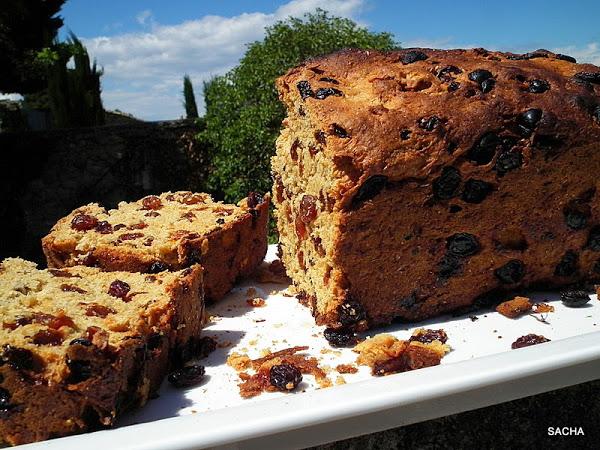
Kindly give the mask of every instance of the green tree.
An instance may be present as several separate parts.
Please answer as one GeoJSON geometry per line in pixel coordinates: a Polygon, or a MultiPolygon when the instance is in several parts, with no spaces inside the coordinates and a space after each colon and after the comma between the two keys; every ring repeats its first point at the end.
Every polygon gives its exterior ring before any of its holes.
{"type": "Polygon", "coordinates": [[[211,162],[213,168],[204,187],[229,201],[235,201],[253,190],[264,192],[270,190],[271,185],[269,161],[275,150],[275,141],[285,114],[283,106],[279,102],[274,84],[275,79],[297,64],[308,58],[346,48],[368,48],[386,50],[396,48],[397,44],[390,33],[373,33],[348,19],[333,17],[321,9],[302,18],[290,18],[267,28],[264,40],[250,44],[239,65],[223,76],[216,77],[203,85],[206,105],[206,129],[197,136],[212,151],[211,162]]]}
{"type": "Polygon", "coordinates": [[[188,75],[184,75],[183,84],[184,105],[186,113],[186,116],[188,119],[193,118],[199,118],[195,97],[193,86],[190,78],[188,75]]]}
{"type": "Polygon", "coordinates": [[[3,0],[0,7],[0,92],[17,92],[23,94],[37,91],[45,87],[45,71],[43,65],[38,61],[37,54],[45,48],[51,46],[56,37],[57,31],[63,24],[62,18],[57,15],[66,0],[3,0]]]}
{"type": "Polygon", "coordinates": [[[103,70],[98,69],[95,60],[91,65],[89,56],[85,47],[75,35],[71,33],[66,43],[55,43],[52,51],[47,52],[45,56],[48,74],[48,95],[53,121],[55,127],[67,127],[90,126],[104,123],[104,111],[101,100],[100,78],[103,70]],[[67,64],[72,57],[74,68],[68,68],[67,64]]]}

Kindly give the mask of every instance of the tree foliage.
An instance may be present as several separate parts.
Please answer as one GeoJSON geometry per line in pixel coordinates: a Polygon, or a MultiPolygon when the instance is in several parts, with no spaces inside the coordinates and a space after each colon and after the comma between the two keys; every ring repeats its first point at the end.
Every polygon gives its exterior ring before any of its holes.
{"type": "Polygon", "coordinates": [[[208,179],[206,188],[229,201],[235,201],[253,190],[265,192],[271,189],[269,161],[275,150],[275,141],[285,114],[283,107],[279,102],[274,84],[276,78],[305,59],[345,48],[368,48],[386,50],[396,48],[397,44],[390,33],[373,33],[348,19],[333,17],[322,9],[301,18],[290,18],[267,28],[265,40],[251,43],[238,66],[223,76],[217,76],[203,86],[206,105],[206,129],[199,134],[199,139],[213,151],[211,156],[213,169],[208,179]]]}
{"type": "Polygon", "coordinates": [[[193,86],[190,78],[188,75],[184,75],[183,84],[184,105],[186,113],[186,117],[189,119],[197,118],[199,117],[195,97],[193,86]]]}
{"type": "Polygon", "coordinates": [[[36,91],[44,87],[44,68],[37,58],[37,54],[45,48],[51,46],[56,36],[58,30],[63,24],[62,18],[57,15],[66,0],[3,0],[0,7],[0,92],[17,92],[23,94],[36,91]]]}
{"type": "Polygon", "coordinates": [[[54,53],[47,56],[48,84],[48,93],[53,120],[55,127],[73,127],[99,125],[104,123],[104,111],[101,100],[100,78],[103,70],[98,69],[95,60],[91,65],[89,56],[85,47],[72,32],[66,43],[54,43],[54,53]],[[74,68],[68,68],[67,64],[72,57],[74,68]]]}

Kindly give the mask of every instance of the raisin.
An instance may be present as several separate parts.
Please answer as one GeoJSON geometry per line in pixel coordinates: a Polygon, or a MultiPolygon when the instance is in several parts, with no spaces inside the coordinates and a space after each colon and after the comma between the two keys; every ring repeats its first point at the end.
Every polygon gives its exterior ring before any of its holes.
{"type": "Polygon", "coordinates": [[[454,204],[449,206],[449,212],[452,213],[456,213],[462,211],[462,207],[458,206],[460,205],[454,205],[454,204]]]}
{"type": "Polygon", "coordinates": [[[357,193],[354,197],[352,201],[353,205],[356,206],[360,204],[373,198],[381,192],[386,185],[388,180],[387,176],[381,175],[373,175],[366,180],[359,188],[357,193]]]}
{"type": "Polygon", "coordinates": [[[290,148],[290,156],[292,160],[292,161],[296,162],[298,159],[298,148],[300,147],[300,143],[298,139],[295,139],[290,148]]]}
{"type": "Polygon", "coordinates": [[[600,72],[579,72],[574,75],[575,79],[582,81],[594,84],[600,84],[600,72]]]}
{"type": "Polygon", "coordinates": [[[257,193],[255,192],[250,192],[247,197],[247,206],[250,208],[256,208],[259,204],[263,203],[263,197],[257,193]]]}
{"type": "Polygon", "coordinates": [[[326,82],[338,85],[340,83],[337,80],[329,77],[322,77],[318,80],[321,81],[326,82]]]}
{"type": "Polygon", "coordinates": [[[562,257],[555,269],[554,275],[564,277],[573,276],[578,270],[578,254],[571,250],[568,250],[562,257]]]}
{"type": "Polygon", "coordinates": [[[306,226],[302,219],[301,218],[297,216],[294,221],[296,234],[301,239],[305,239],[308,235],[306,226]]]}
{"type": "Polygon", "coordinates": [[[318,131],[314,133],[315,139],[318,143],[323,144],[327,143],[326,142],[326,133],[321,130],[318,131]]]}
{"type": "Polygon", "coordinates": [[[316,203],[317,199],[313,196],[309,195],[304,195],[300,203],[299,215],[302,221],[306,224],[308,224],[315,220],[318,214],[316,203]]]}
{"type": "Polygon", "coordinates": [[[464,202],[477,204],[482,202],[493,190],[493,184],[480,180],[474,179],[470,179],[465,182],[464,189],[462,194],[462,198],[464,202]]]}
{"type": "Polygon", "coordinates": [[[225,223],[225,219],[221,218],[217,218],[216,221],[217,224],[222,225],[225,223]]]}
{"type": "Polygon", "coordinates": [[[120,241],[134,240],[140,238],[144,236],[144,234],[142,233],[125,233],[121,235],[120,235],[118,239],[120,241]]]}
{"type": "Polygon", "coordinates": [[[600,123],[600,105],[599,105],[595,107],[592,113],[592,117],[599,123],[600,123]]]}
{"type": "Polygon", "coordinates": [[[12,346],[8,344],[3,347],[2,359],[6,362],[12,367],[17,370],[33,370],[34,366],[34,360],[33,353],[29,350],[12,346]]]}
{"type": "Polygon", "coordinates": [[[269,373],[269,380],[270,384],[279,390],[284,391],[290,391],[296,388],[302,382],[302,375],[299,369],[295,366],[291,364],[278,364],[271,367],[269,373]]]}
{"type": "Polygon", "coordinates": [[[161,333],[155,332],[149,335],[146,341],[146,348],[151,351],[160,348],[161,345],[163,340],[163,336],[161,333]]]}
{"type": "Polygon", "coordinates": [[[400,131],[400,138],[403,140],[408,140],[410,137],[411,131],[407,129],[400,131]]]}
{"type": "Polygon", "coordinates": [[[460,83],[455,81],[452,81],[448,86],[447,90],[449,91],[447,92],[453,92],[459,89],[460,87],[460,83]]]}
{"type": "Polygon", "coordinates": [[[484,93],[490,92],[494,87],[495,85],[495,79],[491,78],[484,80],[480,83],[481,91],[484,93]]]}
{"type": "Polygon", "coordinates": [[[314,96],[314,92],[312,90],[309,82],[305,80],[298,82],[296,86],[299,92],[302,99],[303,100],[304,100],[309,97],[313,97],[314,96]]]}
{"type": "Polygon", "coordinates": [[[550,341],[550,340],[541,335],[531,334],[520,337],[511,344],[511,349],[516,349],[534,345],[550,341]]]}
{"type": "Polygon", "coordinates": [[[499,281],[503,284],[513,284],[517,283],[522,280],[524,275],[525,269],[523,262],[519,260],[514,259],[509,261],[505,264],[494,271],[494,274],[499,281]]]}
{"type": "Polygon", "coordinates": [[[3,322],[3,328],[6,329],[14,330],[19,327],[31,324],[33,320],[33,318],[29,317],[17,317],[14,322],[3,322]]]}
{"type": "Polygon", "coordinates": [[[114,232],[115,231],[117,231],[123,228],[126,228],[126,225],[124,224],[118,224],[113,227],[114,232]]]}
{"type": "Polygon", "coordinates": [[[324,331],[324,336],[330,345],[334,347],[343,347],[354,346],[358,342],[357,335],[351,330],[347,328],[341,328],[337,329],[333,328],[326,328],[324,331]]]}
{"type": "Polygon", "coordinates": [[[418,126],[426,131],[432,131],[436,129],[441,123],[441,120],[435,115],[428,118],[421,118],[418,122],[418,126]]]}
{"type": "Polygon", "coordinates": [[[187,192],[182,197],[179,201],[181,203],[188,205],[193,205],[201,203],[204,203],[206,199],[206,195],[187,192]]]}
{"type": "Polygon", "coordinates": [[[580,230],[586,227],[588,219],[590,215],[589,206],[575,202],[571,202],[563,209],[563,213],[567,226],[573,230],[580,230]]]}
{"type": "Polygon", "coordinates": [[[428,57],[424,52],[417,50],[412,50],[405,52],[400,58],[400,60],[404,65],[411,64],[418,61],[423,61],[427,59],[428,59],[428,57]]]}
{"type": "Polygon", "coordinates": [[[198,358],[205,358],[214,351],[215,351],[217,347],[217,343],[215,339],[207,336],[200,339],[197,343],[197,349],[196,353],[198,358]]]}
{"type": "Polygon", "coordinates": [[[563,54],[557,54],[555,55],[556,59],[567,61],[572,63],[576,63],[577,62],[575,58],[571,56],[563,54]]]}
{"type": "Polygon", "coordinates": [[[450,277],[457,273],[461,268],[461,264],[459,258],[453,255],[444,255],[437,265],[437,274],[441,279],[445,279],[450,277]]]}
{"type": "Polygon", "coordinates": [[[120,280],[114,280],[110,285],[108,290],[108,294],[114,297],[125,299],[130,290],[130,285],[127,283],[120,280]]]}
{"type": "Polygon", "coordinates": [[[586,304],[590,301],[590,297],[585,291],[577,290],[572,290],[566,291],[561,292],[560,297],[562,302],[565,306],[572,307],[578,307],[582,306],[586,304]]]}
{"type": "Polygon", "coordinates": [[[113,228],[111,224],[109,222],[105,221],[99,221],[95,227],[95,231],[101,234],[109,234],[113,232],[113,228]]]}
{"type": "Polygon", "coordinates": [[[418,303],[417,299],[417,295],[415,291],[414,291],[409,295],[399,300],[398,303],[400,307],[410,309],[414,308],[418,303]]]}
{"type": "Polygon", "coordinates": [[[9,391],[5,389],[0,387],[0,413],[5,412],[9,410],[14,406],[10,404],[10,399],[11,397],[9,391]]]}
{"type": "Polygon", "coordinates": [[[452,74],[456,75],[462,73],[462,70],[455,66],[451,65],[442,68],[437,71],[436,76],[441,80],[446,82],[454,80],[453,79],[452,74]]]}
{"type": "Polygon", "coordinates": [[[82,294],[88,293],[85,290],[73,285],[69,284],[61,284],[61,286],[60,287],[63,292],[76,292],[82,294]]]}
{"type": "Polygon", "coordinates": [[[50,314],[40,313],[34,313],[32,317],[34,322],[39,324],[46,325],[51,328],[56,330],[63,326],[67,326],[71,328],[75,329],[76,327],[73,321],[70,317],[61,312],[56,316],[50,314]]]}
{"type": "Polygon", "coordinates": [[[590,248],[588,249],[595,251],[600,251],[600,225],[596,225],[591,228],[588,237],[588,239],[586,244],[586,248],[590,248]]]}
{"type": "Polygon", "coordinates": [[[495,165],[495,169],[499,175],[503,175],[508,172],[517,169],[521,167],[523,163],[523,156],[521,152],[515,151],[502,151],[497,157],[495,165]]]}
{"type": "Polygon", "coordinates": [[[460,257],[470,256],[476,254],[480,249],[480,243],[474,235],[467,233],[458,233],[447,238],[446,243],[447,241],[446,247],[449,254],[460,257]]]}
{"type": "Polygon", "coordinates": [[[67,383],[72,384],[76,384],[80,382],[84,381],[90,378],[92,374],[91,365],[89,361],[78,360],[74,360],[68,359],[66,364],[69,369],[70,373],[66,381],[67,383]]]}
{"type": "Polygon", "coordinates": [[[476,144],[472,148],[467,151],[467,158],[478,165],[485,165],[491,162],[496,152],[496,147],[501,143],[499,138],[494,132],[488,132],[482,136],[476,144]]]}
{"type": "Polygon", "coordinates": [[[328,87],[328,88],[318,88],[315,94],[315,98],[321,100],[333,95],[334,96],[342,96],[343,94],[341,91],[335,88],[328,87]]]}
{"type": "Polygon", "coordinates": [[[157,210],[161,208],[162,207],[162,203],[161,199],[157,196],[150,195],[152,196],[150,196],[145,197],[142,201],[142,205],[144,210],[157,210]]]}
{"type": "Polygon", "coordinates": [[[543,113],[542,109],[532,108],[524,112],[519,115],[517,119],[517,122],[522,125],[529,129],[534,129],[542,117],[543,113]]]}
{"type": "Polygon", "coordinates": [[[492,76],[493,76],[491,72],[485,69],[476,69],[476,70],[469,73],[468,76],[469,80],[481,85],[482,82],[488,79],[492,78],[492,76]]]}
{"type": "Polygon", "coordinates": [[[366,314],[361,304],[353,300],[349,300],[338,307],[338,318],[340,323],[344,326],[349,326],[366,319],[366,314]]]}
{"type": "Polygon", "coordinates": [[[71,341],[70,341],[69,345],[80,345],[88,347],[92,345],[92,343],[90,340],[83,338],[76,338],[71,341]]]}
{"type": "Polygon", "coordinates": [[[550,89],[550,87],[549,83],[545,80],[538,79],[534,79],[529,81],[529,83],[528,92],[533,93],[541,93],[545,92],[550,89]]]}
{"type": "Polygon", "coordinates": [[[167,264],[163,262],[159,261],[154,261],[149,267],[147,271],[149,273],[154,274],[169,270],[170,268],[171,267],[167,264]]]}
{"type": "Polygon", "coordinates": [[[436,199],[443,200],[449,199],[455,196],[462,179],[459,171],[455,168],[451,166],[447,166],[442,169],[441,175],[433,181],[432,186],[433,194],[436,199]]]}
{"type": "Polygon", "coordinates": [[[98,220],[94,217],[90,215],[84,214],[78,214],[73,217],[71,224],[71,228],[80,231],[86,231],[94,229],[98,225],[98,220]]]}
{"type": "Polygon", "coordinates": [[[49,345],[54,346],[62,344],[64,337],[63,333],[58,330],[50,329],[45,330],[40,330],[33,336],[32,341],[35,345],[49,345]]]}
{"type": "Polygon", "coordinates": [[[547,58],[548,56],[547,51],[545,50],[540,50],[536,51],[518,55],[511,55],[507,56],[508,59],[515,60],[527,60],[537,58],[547,58]]]}
{"type": "Polygon", "coordinates": [[[99,317],[104,318],[111,314],[115,314],[116,312],[115,310],[109,307],[95,303],[90,303],[86,304],[79,304],[85,308],[85,315],[91,317],[99,317]]]}
{"type": "Polygon", "coordinates": [[[447,342],[448,338],[446,332],[442,329],[435,330],[429,329],[425,329],[409,338],[409,341],[415,341],[420,342],[425,344],[430,343],[436,340],[443,344],[447,342]]]}
{"type": "Polygon", "coordinates": [[[341,138],[348,138],[350,137],[346,130],[342,127],[337,124],[333,123],[332,126],[333,133],[337,136],[341,138]]]}
{"type": "Polygon", "coordinates": [[[168,380],[174,387],[179,388],[183,388],[193,386],[198,384],[204,379],[205,371],[204,366],[195,364],[185,366],[173,372],[168,376],[168,380]]]}

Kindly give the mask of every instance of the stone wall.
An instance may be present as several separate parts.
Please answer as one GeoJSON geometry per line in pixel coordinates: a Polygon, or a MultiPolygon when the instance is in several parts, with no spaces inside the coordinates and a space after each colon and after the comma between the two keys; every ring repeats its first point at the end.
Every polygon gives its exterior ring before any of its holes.
{"type": "Polygon", "coordinates": [[[135,200],[148,194],[171,190],[194,190],[200,183],[194,178],[198,171],[193,169],[193,160],[199,160],[193,141],[195,126],[193,121],[184,121],[149,123],[142,122],[89,128],[6,134],[0,134],[0,191],[2,198],[0,205],[0,259],[9,256],[19,256],[39,262],[44,262],[39,241],[56,221],[80,205],[95,202],[107,207],[115,207],[120,200],[135,200]],[[195,153],[194,158],[190,158],[190,153],[195,153]]]}

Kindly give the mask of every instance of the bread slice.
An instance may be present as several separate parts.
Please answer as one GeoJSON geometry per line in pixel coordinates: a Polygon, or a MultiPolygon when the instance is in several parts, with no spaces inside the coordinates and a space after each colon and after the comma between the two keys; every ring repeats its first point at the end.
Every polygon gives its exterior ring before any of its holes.
{"type": "Polygon", "coordinates": [[[264,258],[267,248],[267,231],[270,197],[251,194],[236,206],[213,201],[208,194],[185,192],[170,192],[155,196],[148,196],[138,201],[127,203],[122,201],[115,210],[107,210],[96,204],[90,204],[77,209],[59,221],[42,241],[43,249],[50,267],[57,268],[78,265],[94,266],[109,271],[118,270],[138,272],[155,273],[165,270],[178,270],[199,262],[204,268],[204,279],[206,300],[218,300],[228,292],[238,278],[249,275],[264,258]]]}
{"type": "Polygon", "coordinates": [[[362,327],[388,323],[394,319],[419,320],[486,301],[489,295],[537,285],[547,287],[600,279],[600,200],[598,178],[600,167],[600,67],[576,63],[572,58],[542,50],[523,55],[487,51],[483,49],[461,50],[405,49],[391,52],[349,50],[308,60],[277,80],[277,87],[288,112],[272,162],[275,204],[282,256],[287,272],[321,325],[362,327]]]}
{"type": "Polygon", "coordinates": [[[61,269],[38,270],[34,263],[10,257],[0,264],[0,440],[15,445],[81,432],[113,424],[118,415],[128,409],[143,405],[160,384],[178,355],[196,343],[200,335],[203,312],[202,268],[198,265],[176,272],[149,274],[122,272],[103,272],[96,268],[80,267],[61,269]]]}

